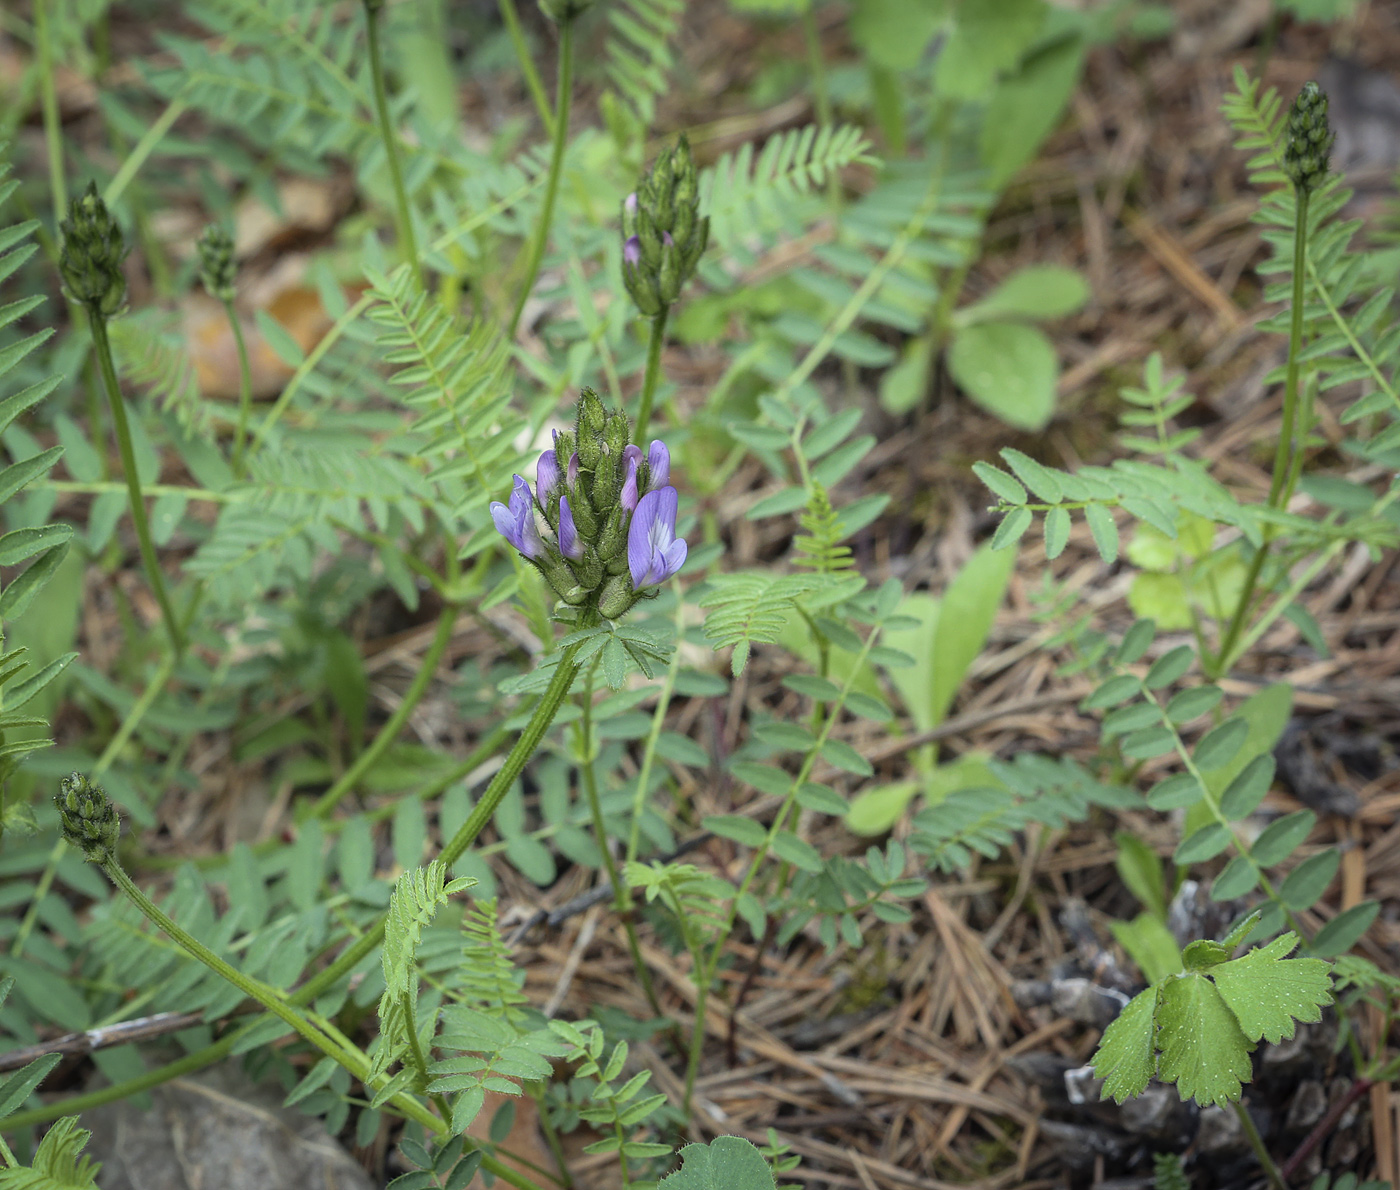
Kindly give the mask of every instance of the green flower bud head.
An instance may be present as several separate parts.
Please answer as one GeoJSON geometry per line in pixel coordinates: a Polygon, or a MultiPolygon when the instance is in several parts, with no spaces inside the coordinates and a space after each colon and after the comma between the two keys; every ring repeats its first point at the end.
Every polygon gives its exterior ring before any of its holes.
{"type": "Polygon", "coordinates": [[[698,175],[686,137],[682,135],[675,147],[662,153],[623,203],[621,222],[623,241],[623,282],[642,315],[654,317],[676,302],[682,289],[692,276],[708,241],[709,219],[700,217],[698,175]]]}
{"type": "Polygon", "coordinates": [[[60,782],[60,793],[53,799],[59,811],[62,830],[69,844],[82,849],[88,860],[100,863],[114,858],[120,834],[120,820],[116,808],[102,788],[94,784],[83,774],[74,772],[60,782]]]}
{"type": "Polygon", "coordinates": [[[551,20],[557,24],[569,23],[592,7],[594,0],[539,0],[541,10],[551,20]]]}
{"type": "Polygon", "coordinates": [[[1335,137],[1328,119],[1328,98],[1315,81],[1308,81],[1292,104],[1287,121],[1284,170],[1299,190],[1312,190],[1322,184],[1328,174],[1330,153],[1335,137]]]}
{"type": "Polygon", "coordinates": [[[209,295],[222,302],[231,302],[235,295],[236,266],[234,260],[234,242],[227,230],[220,225],[210,224],[204,231],[198,243],[199,270],[202,283],[209,295]]]}
{"type": "Polygon", "coordinates": [[[596,623],[598,618],[617,619],[680,569],[688,555],[686,542],[676,536],[677,492],[670,484],[670,452],[662,441],[653,441],[645,454],[630,442],[632,426],[624,413],[608,410],[593,389],[584,389],[580,395],[574,433],[556,432],[553,446],[536,460],[536,492],[524,477],[516,476],[509,503],[495,502],[490,508],[497,530],[542,575],[561,602],[577,609],[582,623],[596,623]]]}
{"type": "Polygon", "coordinates": [[[90,182],[83,194],[74,197],[69,203],[69,217],[59,225],[63,240],[59,268],[66,289],[72,298],[104,317],[116,314],[125,302],[127,285],[121,266],[127,251],[122,231],[98,193],[95,183],[90,182]]]}

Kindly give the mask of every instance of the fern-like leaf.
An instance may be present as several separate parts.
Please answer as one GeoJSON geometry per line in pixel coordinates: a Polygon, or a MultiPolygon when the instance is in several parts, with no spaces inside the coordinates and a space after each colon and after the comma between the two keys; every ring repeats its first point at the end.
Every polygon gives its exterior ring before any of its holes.
{"type": "Polygon", "coordinates": [[[79,1127],[79,1117],[63,1117],[47,1132],[35,1152],[32,1166],[28,1168],[9,1168],[0,1170],[0,1190],[93,1190],[100,1167],[81,1153],[92,1133],[79,1127]]]}
{"type": "Polygon", "coordinates": [[[500,932],[497,919],[497,901],[492,898],[475,902],[463,913],[462,928],[464,938],[460,976],[460,992],[462,1001],[482,1010],[498,1012],[513,1024],[522,1025],[527,1017],[520,1007],[529,1001],[523,993],[524,973],[515,963],[510,950],[500,932]]]}
{"type": "Polygon", "coordinates": [[[705,633],[715,649],[733,646],[732,667],[736,676],[742,671],[753,643],[775,643],[795,611],[798,598],[842,582],[837,576],[814,574],[777,575],[761,572],[739,572],[713,576],[708,582],[709,589],[699,603],[706,608],[705,633]]]}
{"type": "Polygon", "coordinates": [[[841,543],[846,532],[839,516],[832,506],[826,489],[820,482],[812,481],[810,498],[799,522],[807,534],[794,537],[794,565],[822,574],[835,574],[854,570],[851,549],[841,543]]]}
{"type": "Polygon", "coordinates": [[[756,157],[753,143],[747,143],[734,153],[725,155],[701,175],[702,211],[711,218],[711,243],[722,249],[743,241],[761,227],[791,221],[797,203],[836,171],[855,163],[871,163],[870,146],[859,126],[849,125],[807,126],[770,137],[756,157]]]}
{"type": "MultiPolygon", "coordinates": [[[[21,524],[0,536],[0,566],[29,565],[0,590],[0,649],[4,641],[3,623],[20,616],[52,576],[65,557],[74,530],[65,524],[21,524]]],[[[27,673],[23,647],[8,653],[0,664],[0,737],[8,737],[0,747],[0,783],[5,781],[27,754],[52,742],[45,739],[14,739],[11,732],[38,727],[47,729],[47,721],[17,713],[74,659],[75,653],[68,654],[37,673],[27,673]]],[[[12,446],[12,463],[0,469],[0,501],[12,515],[15,507],[10,502],[34,480],[46,475],[64,451],[56,446],[24,457],[12,446]]],[[[39,221],[31,220],[0,229],[0,281],[14,274],[37,249],[30,239],[39,221]]],[[[0,398],[0,435],[20,416],[48,396],[58,384],[59,376],[50,376],[0,398]]],[[[5,377],[52,336],[51,327],[7,343],[0,339],[0,395],[5,391],[5,377]]],[[[30,295],[0,305],[0,330],[17,323],[43,303],[43,296],[30,295]]],[[[0,208],[10,199],[19,183],[6,178],[10,169],[6,145],[0,143],[0,208]]]]}

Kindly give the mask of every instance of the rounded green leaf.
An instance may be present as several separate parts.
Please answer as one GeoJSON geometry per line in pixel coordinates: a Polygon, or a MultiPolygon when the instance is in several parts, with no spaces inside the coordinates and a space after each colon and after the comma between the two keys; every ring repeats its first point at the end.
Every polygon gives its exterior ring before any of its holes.
{"type": "Polygon", "coordinates": [[[1302,810],[1284,817],[1271,824],[1257,838],[1251,849],[1252,856],[1261,867],[1269,867],[1282,861],[1299,845],[1306,839],[1316,821],[1316,816],[1312,811],[1302,810]]]}
{"type": "Polygon", "coordinates": [[[1167,718],[1174,724],[1186,723],[1214,709],[1222,699],[1223,693],[1218,686],[1206,685],[1179,691],[1169,702],[1166,709],[1167,718]]]}
{"type": "Polygon", "coordinates": [[[972,401],[1011,426],[1029,430],[1041,430],[1053,415],[1058,366],[1054,349],[1047,337],[1035,327],[1005,322],[988,322],[964,328],[955,335],[948,356],[948,367],[955,381],[972,401]]]}
{"type": "Polygon", "coordinates": [[[1173,858],[1177,864],[1187,865],[1208,860],[1218,855],[1228,847],[1231,841],[1230,830],[1221,824],[1213,823],[1195,832],[1178,846],[1173,858]]]}
{"type": "Polygon", "coordinates": [[[1188,772],[1181,772],[1168,777],[1156,785],[1147,795],[1147,803],[1154,809],[1160,811],[1187,808],[1199,802],[1203,795],[1202,786],[1195,776],[1188,772]]]}
{"type": "Polygon", "coordinates": [[[1144,681],[1149,689],[1159,689],[1170,685],[1186,673],[1195,659],[1195,651],[1190,645],[1181,645],[1172,649],[1153,663],[1144,681]]]}
{"type": "Polygon", "coordinates": [[[1311,908],[1320,898],[1334,877],[1340,862],[1340,849],[1331,847],[1301,862],[1285,879],[1280,890],[1280,897],[1284,904],[1294,911],[1301,911],[1311,908]]]}
{"type": "Polygon", "coordinates": [[[1220,768],[1229,763],[1239,751],[1249,732],[1249,725],[1242,719],[1234,718],[1225,721],[1209,731],[1198,742],[1194,751],[1194,760],[1201,770],[1212,770],[1220,768]]]}
{"type": "Polygon", "coordinates": [[[1342,912],[1318,932],[1310,948],[1311,953],[1322,958],[1331,958],[1350,950],[1375,920],[1380,908],[1379,901],[1365,901],[1342,912]]]}
{"type": "Polygon", "coordinates": [[[1212,884],[1210,895],[1214,901],[1224,901],[1243,896],[1254,889],[1258,882],[1258,870],[1248,857],[1236,856],[1229,863],[1212,884]]]}
{"type": "Polygon", "coordinates": [[[1056,265],[1040,264],[1022,268],[1005,280],[984,299],[958,312],[958,318],[967,324],[1001,318],[1051,319],[1074,313],[1082,307],[1090,296],[1089,285],[1083,275],[1074,269],[1056,265]]]}
{"type": "Polygon", "coordinates": [[[1234,778],[1221,796],[1220,810],[1231,821],[1239,821],[1253,812],[1267,794],[1274,776],[1276,764],[1274,757],[1270,752],[1256,757],[1234,778]]]}

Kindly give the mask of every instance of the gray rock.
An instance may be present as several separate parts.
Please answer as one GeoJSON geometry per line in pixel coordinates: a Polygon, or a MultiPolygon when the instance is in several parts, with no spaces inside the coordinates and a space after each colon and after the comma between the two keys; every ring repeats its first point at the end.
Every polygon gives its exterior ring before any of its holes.
{"type": "Polygon", "coordinates": [[[283,1095],[276,1088],[252,1084],[236,1062],[227,1064],[158,1087],[151,1092],[152,1108],[143,1111],[124,1101],[84,1113],[82,1123],[94,1133],[87,1151],[103,1165],[97,1182],[102,1190],[320,1190],[374,1190],[374,1184],[343,1146],[327,1134],[319,1120],[282,1106],[283,1095]]]}

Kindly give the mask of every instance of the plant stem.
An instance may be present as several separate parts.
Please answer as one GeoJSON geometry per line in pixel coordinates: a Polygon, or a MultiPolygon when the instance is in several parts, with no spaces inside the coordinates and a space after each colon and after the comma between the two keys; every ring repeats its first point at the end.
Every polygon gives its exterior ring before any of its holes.
{"type": "Polygon", "coordinates": [[[89,325],[110,408],[126,480],[131,513],[148,579],[160,608],[176,658],[184,652],[185,639],[170,601],[152,540],[133,449],[131,435],[110,348],[105,317],[96,309],[89,307],[89,325]]]}
{"type": "MultiPolygon", "coordinates": [[[[580,644],[574,644],[565,649],[559,660],[554,677],[536,707],[531,719],[470,815],[439,855],[449,870],[479,835],[540,743],[567,695],[578,670],[574,659],[580,644]]],[[[299,989],[309,1000],[331,986],[372,952],[383,938],[387,918],[382,917],[325,968],[299,989]]]]}
{"type": "Polygon", "coordinates": [[[44,132],[49,168],[51,195],[53,200],[55,235],[67,209],[67,196],[62,144],[62,136],[55,81],[52,42],[48,18],[49,0],[34,0],[33,17],[44,132]]]}
{"type": "Polygon", "coordinates": [[[1272,1190],[1288,1190],[1288,1186],[1263,1141],[1248,1111],[1242,1102],[1234,1101],[1233,1106],[1247,1139],[1265,1173],[1272,1190]]]}
{"type": "Polygon", "coordinates": [[[514,339],[524,307],[540,268],[550,230],[567,139],[572,86],[573,40],[572,21],[566,18],[559,26],[558,76],[551,156],[542,210],[529,247],[525,273],[508,329],[508,339],[514,339]]]}
{"type": "Polygon", "coordinates": [[[246,440],[247,426],[251,408],[251,373],[245,339],[240,322],[231,299],[227,299],[223,302],[238,354],[240,378],[238,419],[236,425],[232,459],[232,466],[236,477],[243,478],[243,459],[246,440]]]}
{"type": "Polygon", "coordinates": [[[669,313],[669,306],[663,305],[660,312],[652,320],[644,378],[635,430],[635,441],[645,449],[645,439],[651,415],[656,387],[659,380],[661,355],[669,313]]]}
{"type": "Polygon", "coordinates": [[[361,1066],[367,1069],[367,1060],[347,1052],[337,1043],[325,1035],[285,1001],[277,989],[245,975],[201,943],[164,913],[130,877],[114,857],[100,863],[105,874],[136,906],[148,919],[190,955],[272,1013],[320,1051],[356,1073],[361,1066]]]}
{"type": "MultiPolygon", "coordinates": [[[[1290,460],[1294,447],[1295,430],[1300,430],[1296,449],[1301,453],[1308,426],[1298,424],[1299,357],[1302,347],[1307,250],[1307,217],[1310,191],[1303,186],[1295,189],[1295,218],[1290,331],[1281,427],[1267,503],[1270,508],[1283,509],[1291,495],[1290,460]]],[[[1244,625],[1269,548],[1270,534],[1266,526],[1264,537],[1251,562],[1233,614],[1215,657],[1202,660],[1206,675],[1213,680],[1222,676],[1244,625]]]]}
{"type": "Polygon", "coordinates": [[[579,668],[574,659],[580,646],[577,642],[567,647],[560,656],[553,679],[541,697],[528,724],[469,816],[443,850],[440,857],[449,870],[465,852],[494,814],[499,804],[539,745],[568,694],[579,668]]]}
{"type": "Polygon", "coordinates": [[[391,123],[383,67],[379,31],[379,12],[384,0],[365,0],[367,36],[376,116],[395,195],[400,246],[407,258],[419,288],[424,286],[422,267],[417,248],[410,207],[403,179],[398,153],[397,138],[391,123]]]}
{"type": "Polygon", "coordinates": [[[302,819],[326,818],[342,798],[354,788],[361,778],[396,739],[413,711],[424,696],[450,641],[458,612],[457,605],[450,603],[445,605],[439,615],[435,634],[409,687],[398,705],[369,745],[340,777],[312,806],[302,819]]]}
{"type": "Polygon", "coordinates": [[[498,0],[498,9],[509,35],[526,84],[547,132],[553,134],[555,123],[541,79],[528,50],[514,0],[498,0]]]}
{"type": "MultiPolygon", "coordinates": [[[[406,992],[402,995],[401,1004],[405,1019],[405,1026],[409,1041],[410,1051],[414,1067],[422,1081],[425,1092],[430,1079],[426,1058],[419,1040],[414,1001],[412,995],[406,992]]],[[[440,1093],[429,1096],[442,1119],[446,1122],[451,1121],[451,1110],[444,1097],[440,1093]]]]}

